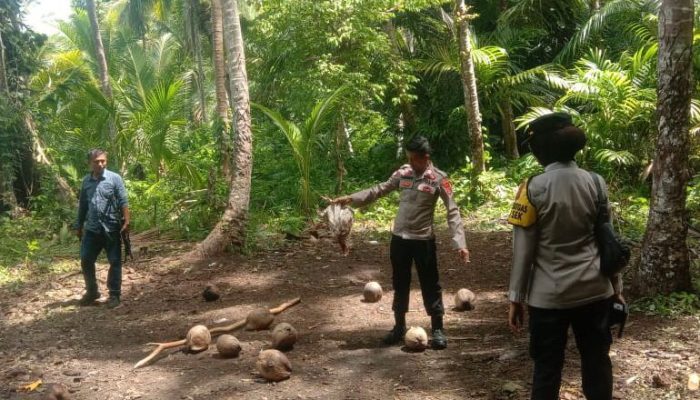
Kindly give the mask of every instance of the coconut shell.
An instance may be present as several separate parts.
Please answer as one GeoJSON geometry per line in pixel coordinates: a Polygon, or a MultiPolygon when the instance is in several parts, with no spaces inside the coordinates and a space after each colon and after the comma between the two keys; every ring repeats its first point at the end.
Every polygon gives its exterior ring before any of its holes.
{"type": "Polygon", "coordinates": [[[241,346],[239,340],[234,336],[229,334],[225,334],[218,337],[216,342],[216,346],[217,350],[222,357],[232,358],[238,356],[241,351],[241,346]]]}
{"type": "Polygon", "coordinates": [[[218,288],[214,285],[210,284],[205,287],[205,288],[203,292],[203,296],[204,300],[208,302],[215,301],[221,298],[220,297],[220,296],[218,288]]]}
{"type": "Polygon", "coordinates": [[[458,290],[455,296],[454,305],[455,303],[455,309],[460,310],[473,310],[476,297],[474,293],[468,289],[464,288],[458,290]]]}
{"type": "Polygon", "coordinates": [[[274,315],[266,309],[260,308],[252,311],[247,315],[246,320],[246,330],[263,330],[268,329],[274,320],[274,315]]]}
{"type": "Polygon", "coordinates": [[[272,332],[272,347],[279,350],[288,350],[292,349],[297,340],[297,331],[291,324],[287,323],[278,323],[274,328],[272,332]]]}
{"type": "Polygon", "coordinates": [[[291,364],[285,354],[275,349],[269,349],[261,352],[258,357],[256,364],[256,367],[260,375],[266,380],[275,382],[287,379],[291,376],[292,368],[291,364]]]}
{"type": "Polygon", "coordinates": [[[364,287],[363,293],[364,300],[371,303],[378,302],[382,298],[383,292],[381,287],[378,282],[373,281],[367,283],[364,287]]]}
{"type": "Polygon", "coordinates": [[[206,350],[209,346],[211,342],[211,335],[207,327],[203,325],[196,325],[189,330],[186,337],[186,344],[190,351],[194,352],[198,352],[206,350]]]}
{"type": "Polygon", "coordinates": [[[421,327],[412,327],[405,333],[405,344],[409,349],[418,351],[426,349],[428,346],[428,336],[425,330],[421,327]]]}

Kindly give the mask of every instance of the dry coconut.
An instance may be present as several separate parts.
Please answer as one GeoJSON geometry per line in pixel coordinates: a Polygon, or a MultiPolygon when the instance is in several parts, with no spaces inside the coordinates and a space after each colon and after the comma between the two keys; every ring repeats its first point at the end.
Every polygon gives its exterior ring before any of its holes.
{"type": "Polygon", "coordinates": [[[274,320],[274,315],[270,311],[266,309],[260,308],[252,311],[247,315],[246,320],[246,330],[263,330],[268,329],[274,320]]]}
{"type": "Polygon", "coordinates": [[[428,336],[425,330],[421,327],[411,327],[406,333],[404,338],[405,344],[409,349],[414,350],[425,350],[428,346],[428,336]]]}
{"type": "Polygon", "coordinates": [[[275,349],[269,349],[263,351],[260,353],[256,363],[256,367],[260,375],[266,380],[275,382],[287,379],[291,376],[292,366],[285,354],[275,349]]]}
{"type": "Polygon", "coordinates": [[[459,289],[455,295],[454,303],[455,305],[455,309],[460,310],[474,310],[474,304],[476,297],[474,293],[468,289],[463,288],[459,289]]]}
{"type": "Polygon", "coordinates": [[[230,358],[237,357],[241,351],[241,346],[239,340],[234,336],[229,334],[225,334],[218,337],[216,342],[216,346],[217,350],[222,357],[226,357],[230,358]]]}
{"type": "Polygon", "coordinates": [[[348,255],[350,248],[347,239],[351,231],[354,218],[353,210],[349,207],[338,204],[331,204],[322,211],[321,215],[327,222],[330,233],[335,239],[340,246],[344,255],[348,255]]]}
{"type": "Polygon", "coordinates": [[[382,297],[383,293],[381,286],[378,282],[373,281],[367,283],[364,287],[363,293],[365,301],[371,303],[379,301],[382,297]]]}
{"type": "Polygon", "coordinates": [[[205,288],[202,294],[205,301],[209,302],[214,301],[220,299],[220,296],[218,288],[214,285],[210,284],[205,287],[205,288]]]}
{"type": "Polygon", "coordinates": [[[190,351],[194,352],[198,352],[203,351],[207,349],[211,342],[211,335],[207,327],[203,325],[196,325],[189,330],[186,337],[186,344],[190,351]]]}
{"type": "Polygon", "coordinates": [[[272,332],[272,347],[279,350],[288,350],[292,349],[297,340],[297,331],[291,324],[287,323],[278,323],[274,328],[272,332]]]}

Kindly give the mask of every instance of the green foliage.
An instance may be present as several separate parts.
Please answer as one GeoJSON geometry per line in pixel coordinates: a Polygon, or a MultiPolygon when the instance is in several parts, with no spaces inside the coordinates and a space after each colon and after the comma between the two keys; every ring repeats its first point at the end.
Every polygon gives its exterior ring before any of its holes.
{"type": "Polygon", "coordinates": [[[631,308],[632,312],[642,312],[649,315],[659,315],[669,317],[675,317],[683,315],[693,315],[700,312],[700,299],[697,294],[684,292],[675,292],[668,295],[659,295],[652,297],[648,297],[642,298],[632,303],[631,308]]]}
{"type": "Polygon", "coordinates": [[[16,287],[23,282],[48,273],[65,272],[70,269],[79,268],[78,256],[79,252],[79,242],[77,238],[69,229],[69,221],[31,214],[24,217],[11,220],[0,217],[0,246],[3,250],[0,254],[0,287],[16,287]]]}

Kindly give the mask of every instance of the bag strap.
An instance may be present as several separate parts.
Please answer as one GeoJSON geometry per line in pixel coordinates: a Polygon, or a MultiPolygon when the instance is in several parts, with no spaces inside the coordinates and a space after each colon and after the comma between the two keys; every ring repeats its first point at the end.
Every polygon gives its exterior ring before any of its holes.
{"type": "Polygon", "coordinates": [[[607,205],[607,198],[603,194],[602,187],[598,178],[598,175],[591,171],[588,171],[594,182],[596,187],[597,197],[597,219],[598,223],[604,223],[609,221],[609,217],[607,205]]]}

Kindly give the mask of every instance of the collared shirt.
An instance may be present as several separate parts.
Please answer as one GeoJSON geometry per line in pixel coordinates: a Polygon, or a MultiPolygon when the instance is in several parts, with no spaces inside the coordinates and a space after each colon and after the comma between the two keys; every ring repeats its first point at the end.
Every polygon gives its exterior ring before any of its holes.
{"type": "MultiPolygon", "coordinates": [[[[509,296],[510,301],[528,304],[539,308],[560,309],[577,307],[612,296],[614,292],[611,280],[600,274],[600,257],[594,233],[594,225],[597,213],[596,203],[597,193],[595,183],[589,172],[581,169],[573,161],[568,163],[553,163],[547,166],[544,173],[531,178],[519,192],[526,190],[528,199],[536,211],[536,219],[532,225],[526,227],[514,225],[513,238],[513,264],[510,281],[509,296]]],[[[620,276],[613,278],[616,288],[621,285],[620,276]]],[[[602,178],[598,177],[606,197],[607,189],[602,178]]]]}
{"type": "Polygon", "coordinates": [[[437,169],[430,163],[422,174],[417,175],[409,164],[405,164],[392,174],[388,180],[371,188],[357,192],[351,195],[353,205],[363,206],[395,190],[401,190],[399,208],[392,230],[393,234],[406,239],[430,239],[434,237],[433,227],[434,217],[434,212],[438,197],[441,198],[447,210],[447,220],[452,236],[453,248],[457,249],[466,248],[466,242],[461,218],[458,206],[454,200],[451,185],[445,173],[437,169]]]}
{"type": "Polygon", "coordinates": [[[82,182],[80,193],[78,216],[76,226],[81,229],[85,224],[85,229],[94,232],[99,232],[106,231],[111,232],[118,231],[121,227],[121,215],[123,207],[128,206],[127,193],[123,180],[118,174],[105,169],[103,174],[98,178],[93,177],[91,173],[85,176],[82,182]]]}

